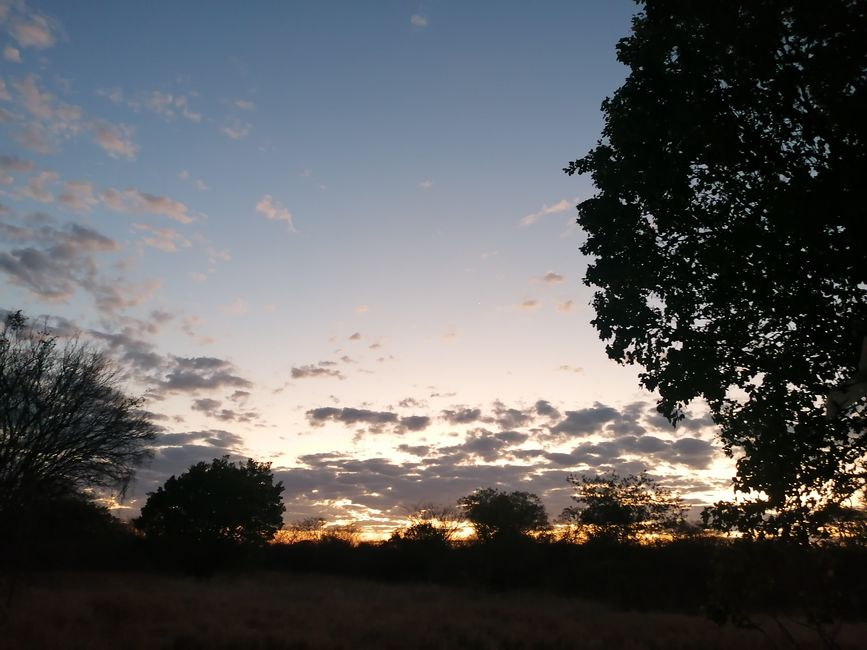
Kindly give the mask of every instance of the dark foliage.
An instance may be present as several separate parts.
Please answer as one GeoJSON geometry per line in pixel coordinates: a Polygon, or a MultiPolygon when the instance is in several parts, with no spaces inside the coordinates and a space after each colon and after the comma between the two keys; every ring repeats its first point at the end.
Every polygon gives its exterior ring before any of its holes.
{"type": "Polygon", "coordinates": [[[734,0],[726,3],[659,0],[648,3],[633,22],[633,34],[618,43],[618,59],[631,69],[625,84],[602,103],[606,126],[597,147],[564,171],[591,175],[599,193],[578,205],[578,221],[588,236],[581,250],[592,259],[584,281],[598,288],[594,298],[595,324],[613,360],[642,366],[641,384],[660,393],[659,410],[674,423],[694,397],[708,402],[727,452],[739,456],[735,486],[751,503],[747,510],[729,510],[728,521],[747,511],[736,527],[805,542],[821,535],[822,520],[813,515],[865,487],[867,409],[856,388],[867,380],[861,359],[867,316],[867,199],[864,181],[867,165],[867,4],[859,0],[734,0]],[[840,405],[828,397],[849,391],[854,397],[840,405]]]}
{"type": "Polygon", "coordinates": [[[685,509],[681,499],[669,490],[660,486],[645,473],[620,477],[614,472],[604,475],[575,477],[570,475],[566,480],[576,488],[572,498],[577,505],[564,509],[560,519],[576,526],[579,534],[595,540],[608,540],[620,543],[635,542],[661,535],[677,536],[687,528],[683,516],[685,509]]]}
{"type": "Polygon", "coordinates": [[[210,544],[261,545],[271,540],[282,525],[283,506],[280,495],[283,489],[282,483],[275,484],[269,463],[259,463],[251,459],[244,463],[233,463],[226,457],[215,459],[210,463],[199,462],[178,477],[172,476],[155,492],[151,493],[134,525],[151,540],[180,543],[193,546],[210,544]]]}
{"type": "Polygon", "coordinates": [[[543,504],[537,495],[519,491],[507,492],[492,488],[483,488],[458,500],[458,504],[463,510],[467,520],[472,524],[478,538],[483,542],[503,541],[520,539],[532,533],[541,532],[549,528],[548,518],[543,504]]]}
{"type": "Polygon", "coordinates": [[[123,489],[132,477],[136,467],[149,456],[149,443],[154,439],[156,429],[141,408],[142,400],[128,396],[120,389],[118,368],[99,352],[74,339],[61,344],[48,332],[31,329],[19,311],[9,315],[0,337],[0,525],[14,527],[38,502],[76,494],[91,488],[123,489]]]}

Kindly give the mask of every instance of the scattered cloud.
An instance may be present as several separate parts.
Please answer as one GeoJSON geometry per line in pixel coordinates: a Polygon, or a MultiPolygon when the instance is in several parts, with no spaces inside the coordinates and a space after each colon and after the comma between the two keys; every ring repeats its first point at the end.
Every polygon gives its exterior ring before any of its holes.
{"type": "Polygon", "coordinates": [[[114,124],[100,119],[93,124],[94,134],[94,142],[111,157],[115,158],[136,159],[139,148],[133,140],[133,128],[123,124],[114,124]]]}
{"type": "Polygon", "coordinates": [[[16,48],[10,45],[6,45],[3,50],[3,58],[8,61],[15,63],[20,63],[22,62],[20,51],[16,48]]]}
{"type": "Polygon", "coordinates": [[[527,299],[522,302],[519,306],[519,308],[525,311],[532,311],[537,309],[541,306],[541,302],[536,299],[527,299]]]}
{"type": "Polygon", "coordinates": [[[252,101],[239,99],[234,102],[234,105],[238,108],[242,110],[252,110],[255,108],[255,104],[252,101]]]}
{"type": "Polygon", "coordinates": [[[245,138],[252,129],[252,124],[235,119],[223,125],[219,130],[228,137],[234,140],[239,140],[245,138]]]}
{"type": "Polygon", "coordinates": [[[355,332],[347,338],[349,339],[347,340],[353,341],[357,341],[361,340],[362,336],[359,332],[355,332]]]}
{"type": "MultiPolygon", "coordinates": [[[[46,15],[32,13],[16,16],[10,21],[9,32],[22,48],[46,49],[52,47],[55,43],[60,30],[58,23],[46,15]]],[[[16,5],[21,9],[24,5],[22,4],[16,5]]]]}
{"type": "Polygon", "coordinates": [[[191,243],[178,232],[170,228],[158,228],[146,224],[136,223],[132,225],[135,230],[145,233],[141,241],[148,246],[169,253],[177,252],[181,249],[190,247],[191,243]]]}
{"type": "Polygon", "coordinates": [[[252,382],[239,376],[232,363],[223,359],[212,357],[171,357],[171,367],[155,385],[157,394],[166,395],[174,393],[192,393],[205,390],[226,389],[247,389],[253,386],[252,382]]]}
{"type": "Polygon", "coordinates": [[[427,27],[429,23],[427,16],[419,14],[413,14],[410,18],[410,22],[412,26],[419,29],[423,29],[427,27]]]}
{"type": "Polygon", "coordinates": [[[94,195],[91,183],[84,181],[65,181],[65,188],[62,193],[57,196],[57,201],[62,205],[69,209],[80,212],[90,212],[93,206],[98,205],[98,200],[94,195]]]}
{"type": "Polygon", "coordinates": [[[557,310],[564,313],[568,313],[574,310],[575,304],[573,300],[564,301],[558,302],[557,306],[557,310]]]}
{"type": "Polygon", "coordinates": [[[422,181],[418,184],[419,188],[426,190],[432,188],[434,184],[435,183],[431,180],[427,179],[422,181]]]}
{"type": "Polygon", "coordinates": [[[225,314],[235,316],[245,315],[245,314],[249,313],[249,307],[243,299],[239,298],[229,304],[220,306],[220,310],[225,314]]]}
{"type": "Polygon", "coordinates": [[[577,373],[582,373],[584,368],[565,364],[559,366],[558,370],[563,371],[577,373]]]}
{"type": "Polygon", "coordinates": [[[541,281],[545,283],[552,284],[557,284],[562,283],[565,279],[563,275],[550,271],[541,277],[541,281]]]}
{"type": "Polygon", "coordinates": [[[127,188],[123,190],[110,188],[100,193],[99,197],[105,206],[114,211],[124,213],[147,213],[161,215],[184,224],[190,224],[195,220],[184,203],[167,197],[151,194],[135,188],[127,188]]]}
{"type": "Polygon", "coordinates": [[[272,195],[264,195],[259,201],[256,206],[256,211],[263,215],[270,220],[285,221],[288,225],[290,233],[295,231],[292,214],[279,202],[273,199],[272,195]]]}
{"type": "Polygon", "coordinates": [[[321,378],[335,378],[341,380],[346,378],[340,370],[330,367],[331,362],[321,362],[315,366],[311,364],[302,366],[292,367],[290,376],[294,379],[321,378]]]}
{"type": "Polygon", "coordinates": [[[542,208],[535,212],[526,215],[520,220],[519,224],[522,226],[528,226],[533,224],[540,220],[543,217],[550,214],[560,213],[574,207],[575,203],[576,202],[564,199],[552,205],[543,204],[542,208]]]}

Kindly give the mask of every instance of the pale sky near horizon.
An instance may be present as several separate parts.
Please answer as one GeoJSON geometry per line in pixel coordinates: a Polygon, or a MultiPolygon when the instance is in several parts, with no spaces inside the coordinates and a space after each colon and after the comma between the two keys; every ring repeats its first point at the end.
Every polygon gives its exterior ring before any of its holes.
{"type": "Polygon", "coordinates": [[[553,516],[569,503],[568,473],[649,471],[697,504],[728,495],[732,465],[712,443],[713,431],[700,408],[675,431],[654,413],[653,396],[639,389],[636,370],[610,362],[594,330],[574,205],[594,191],[588,178],[566,177],[561,168],[593,147],[602,126],[601,101],[623,81],[627,70],[615,60],[615,43],[628,33],[635,4],[618,0],[473,3],[459,2],[51,2],[0,0],[0,309],[18,309],[106,346],[126,367],[130,392],[145,393],[164,433],[152,464],[140,473],[125,512],[136,512],[145,493],[192,463],[224,454],[270,461],[285,486],[286,521],[314,515],[388,531],[410,506],[426,501],[449,503],[479,487],[528,490],[543,495],[553,516]]]}

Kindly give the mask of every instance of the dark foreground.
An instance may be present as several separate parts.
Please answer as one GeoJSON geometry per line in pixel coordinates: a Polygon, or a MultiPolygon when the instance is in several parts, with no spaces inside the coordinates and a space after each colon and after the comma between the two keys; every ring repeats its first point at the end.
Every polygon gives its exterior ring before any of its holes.
{"type": "MultiPolygon", "coordinates": [[[[700,616],[653,612],[621,612],[577,598],[529,592],[502,593],[438,585],[387,584],[344,578],[298,575],[286,572],[265,572],[220,576],[208,580],[141,573],[58,572],[26,577],[16,589],[9,604],[0,611],[0,649],[77,649],[198,648],[221,649],[345,648],[354,650],[400,648],[439,649],[536,648],[720,648],[827,647],[815,632],[787,619],[758,618],[759,631],[719,626],[700,616]]],[[[833,631],[838,648],[867,648],[867,623],[848,623],[833,631]]],[[[640,585],[651,591],[654,585],[640,585]]]]}

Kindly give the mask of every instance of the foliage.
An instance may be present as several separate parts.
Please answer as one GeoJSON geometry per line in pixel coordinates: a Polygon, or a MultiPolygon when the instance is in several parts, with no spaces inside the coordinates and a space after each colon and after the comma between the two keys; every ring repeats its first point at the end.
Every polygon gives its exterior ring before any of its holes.
{"type": "Polygon", "coordinates": [[[859,0],[688,2],[661,0],[647,4],[633,22],[633,34],[618,43],[618,59],[631,69],[625,83],[602,105],[606,123],[598,146],[563,171],[591,175],[599,193],[578,205],[578,221],[588,236],[580,250],[591,258],[584,282],[596,287],[594,324],[614,360],[642,366],[641,383],[661,396],[657,407],[674,424],[694,397],[707,400],[727,453],[739,456],[735,486],[749,504],[735,527],[747,531],[759,525],[767,532],[804,542],[812,538],[820,524],[812,515],[864,488],[867,416],[864,398],[856,401],[836,418],[827,418],[823,402],[840,387],[867,380],[859,361],[867,315],[867,198],[863,181],[867,156],[867,5],[859,0]]]}
{"type": "Polygon", "coordinates": [[[281,543],[319,542],[323,534],[323,529],[326,524],[326,519],[319,517],[308,517],[300,520],[293,521],[282,530],[277,533],[275,540],[281,543]]]}
{"type": "Polygon", "coordinates": [[[604,475],[575,477],[571,475],[566,479],[576,490],[572,498],[578,505],[565,508],[560,519],[576,525],[590,539],[602,539],[620,542],[636,542],[649,537],[664,534],[675,536],[684,528],[684,506],[681,499],[670,490],[660,486],[645,473],[620,477],[614,472],[604,475]]]}
{"type": "Polygon", "coordinates": [[[143,400],[127,396],[120,388],[119,370],[110,360],[86,344],[74,339],[62,344],[48,332],[33,330],[19,311],[8,315],[0,339],[0,521],[21,517],[37,502],[98,488],[123,490],[133,476],[135,468],[149,456],[148,444],[155,438],[156,429],[145,412],[140,409],[143,400]]]}
{"type": "Polygon", "coordinates": [[[152,539],[194,544],[207,543],[260,544],[271,540],[282,525],[283,506],[280,495],[283,489],[282,483],[274,484],[270,463],[259,463],[251,459],[244,463],[233,463],[226,457],[214,459],[211,463],[199,462],[177,477],[171,476],[162,487],[151,493],[138,518],[133,521],[135,527],[152,539]]]}
{"type": "Polygon", "coordinates": [[[483,488],[458,500],[458,504],[463,510],[467,519],[472,525],[480,541],[485,542],[500,540],[518,539],[549,528],[547,513],[539,497],[532,493],[516,491],[507,492],[492,488],[483,488]]]}

